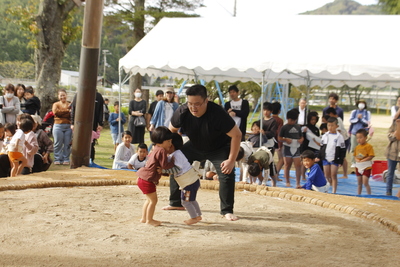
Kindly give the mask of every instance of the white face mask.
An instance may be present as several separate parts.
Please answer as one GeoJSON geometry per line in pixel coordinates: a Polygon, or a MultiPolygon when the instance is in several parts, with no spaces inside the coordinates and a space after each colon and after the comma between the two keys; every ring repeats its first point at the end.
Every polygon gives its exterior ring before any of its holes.
{"type": "Polygon", "coordinates": [[[9,93],[5,94],[6,98],[13,98],[14,94],[12,93],[9,93]]]}
{"type": "Polygon", "coordinates": [[[361,110],[365,108],[365,104],[363,103],[359,103],[358,106],[359,109],[361,110]]]}
{"type": "Polygon", "coordinates": [[[142,93],[136,93],[134,94],[136,98],[140,98],[142,95],[142,93]]]}

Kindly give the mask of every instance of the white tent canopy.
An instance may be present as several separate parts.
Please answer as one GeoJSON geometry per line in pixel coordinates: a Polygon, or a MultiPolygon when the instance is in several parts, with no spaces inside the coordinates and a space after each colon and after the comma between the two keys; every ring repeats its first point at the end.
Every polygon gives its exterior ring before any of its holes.
{"type": "Polygon", "coordinates": [[[236,18],[227,19],[183,18],[164,18],[126,55],[119,62],[119,67],[129,74],[164,76],[189,79],[194,78],[198,79],[224,81],[246,81],[291,83],[297,85],[304,84],[325,86],[329,85],[340,86],[346,84],[352,87],[358,85],[383,87],[389,85],[400,88],[400,54],[398,50],[400,38],[398,31],[400,16],[310,16],[301,15],[286,17],[272,17],[254,20],[243,20],[236,18]]]}

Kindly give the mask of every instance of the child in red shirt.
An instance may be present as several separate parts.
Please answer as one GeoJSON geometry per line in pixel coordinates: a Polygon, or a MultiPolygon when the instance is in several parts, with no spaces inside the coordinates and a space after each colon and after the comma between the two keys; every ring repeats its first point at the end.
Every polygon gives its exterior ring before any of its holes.
{"type": "Polygon", "coordinates": [[[168,162],[168,153],[171,147],[172,135],[171,131],[166,127],[162,126],[156,128],[151,135],[151,141],[154,143],[152,152],[149,155],[145,166],[139,169],[137,173],[138,176],[137,185],[146,196],[146,200],[143,206],[141,222],[154,226],[160,226],[161,222],[153,219],[156,204],[158,200],[157,196],[156,187],[161,177],[160,169],[169,169],[174,167],[174,161],[172,160],[168,162]]]}

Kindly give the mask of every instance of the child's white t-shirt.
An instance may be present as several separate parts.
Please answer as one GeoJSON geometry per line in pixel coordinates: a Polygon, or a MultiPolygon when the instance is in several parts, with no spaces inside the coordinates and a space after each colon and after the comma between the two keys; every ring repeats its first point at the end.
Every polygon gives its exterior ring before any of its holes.
{"type": "Polygon", "coordinates": [[[322,144],[326,144],[325,158],[328,162],[332,162],[335,158],[336,148],[337,146],[341,146],[341,144],[344,144],[344,140],[342,135],[339,133],[333,134],[328,132],[323,135],[322,140],[321,139],[322,144]]]}
{"type": "Polygon", "coordinates": [[[22,154],[24,144],[25,142],[25,136],[24,132],[20,129],[17,129],[17,130],[13,136],[10,142],[9,151],[14,152],[21,152],[22,154]],[[15,147],[17,140],[19,140],[18,145],[19,146],[15,147]]]}
{"type": "Polygon", "coordinates": [[[129,159],[128,163],[132,165],[135,170],[139,170],[137,169],[144,167],[147,161],[147,157],[148,159],[147,155],[143,161],[141,161],[140,162],[139,157],[137,153],[136,153],[129,159]]]}
{"type": "Polygon", "coordinates": [[[168,156],[174,158],[174,162],[175,166],[177,166],[182,170],[175,176],[180,176],[188,171],[192,168],[192,166],[184,155],[181,150],[177,150],[168,156]]]}

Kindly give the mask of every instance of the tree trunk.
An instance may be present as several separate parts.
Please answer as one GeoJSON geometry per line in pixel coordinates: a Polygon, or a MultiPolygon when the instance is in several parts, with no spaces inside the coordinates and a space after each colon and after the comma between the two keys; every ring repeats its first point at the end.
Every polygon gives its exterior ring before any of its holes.
{"type": "Polygon", "coordinates": [[[35,61],[36,82],[37,88],[35,94],[41,99],[41,115],[44,115],[47,111],[51,109],[53,103],[56,99],[56,93],[61,73],[61,64],[65,53],[66,45],[63,41],[63,22],[67,17],[69,12],[74,8],[75,4],[72,0],[68,1],[63,4],[58,4],[59,1],[49,0],[42,0],[39,5],[39,10],[36,19],[38,30],[36,37],[37,42],[37,46],[34,57],[35,61]]]}
{"type": "MultiPolygon", "coordinates": [[[[135,8],[134,19],[133,40],[133,46],[135,46],[144,36],[144,28],[145,18],[144,14],[145,6],[145,0],[134,0],[135,8]]],[[[137,73],[137,74],[132,76],[129,81],[129,85],[130,97],[131,101],[134,97],[134,92],[137,88],[141,88],[142,86],[142,79],[141,75],[137,73]]]]}

